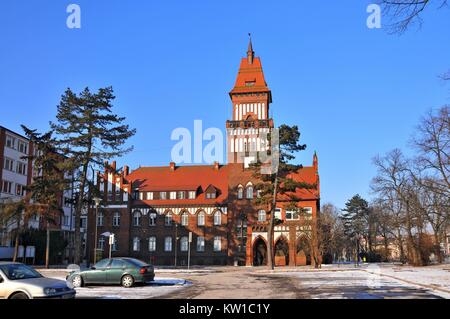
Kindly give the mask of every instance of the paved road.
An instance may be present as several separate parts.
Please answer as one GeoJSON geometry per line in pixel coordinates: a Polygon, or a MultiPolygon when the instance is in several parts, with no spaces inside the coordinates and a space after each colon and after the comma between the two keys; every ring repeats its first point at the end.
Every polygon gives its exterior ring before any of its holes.
{"type": "Polygon", "coordinates": [[[394,298],[409,299],[414,298],[429,299],[440,298],[431,293],[431,291],[404,283],[385,277],[373,276],[362,270],[314,271],[271,272],[249,268],[225,268],[217,272],[206,274],[180,274],[186,279],[192,281],[193,285],[169,294],[162,296],[162,298],[188,299],[193,298],[207,299],[212,298],[256,299],[275,298],[287,299],[308,298],[342,298],[373,299],[394,298]]]}

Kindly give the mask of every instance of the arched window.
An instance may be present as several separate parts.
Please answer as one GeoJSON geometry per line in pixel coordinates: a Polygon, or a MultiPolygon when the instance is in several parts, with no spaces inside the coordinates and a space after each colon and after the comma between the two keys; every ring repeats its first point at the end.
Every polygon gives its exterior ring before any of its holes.
{"type": "Polygon", "coordinates": [[[104,216],[103,212],[99,212],[97,216],[97,226],[103,226],[104,222],[104,216]]]}
{"type": "Polygon", "coordinates": [[[113,219],[113,226],[116,227],[120,226],[120,212],[114,212],[113,219]]]}
{"type": "Polygon", "coordinates": [[[223,239],[219,236],[215,236],[214,239],[214,251],[216,252],[220,252],[222,249],[222,244],[221,246],[222,240],[223,239]]]}
{"type": "Polygon", "coordinates": [[[205,213],[206,212],[202,211],[198,213],[197,218],[198,226],[204,226],[205,224],[205,213]]]}
{"type": "Polygon", "coordinates": [[[165,225],[167,226],[171,226],[172,224],[172,216],[173,216],[171,211],[168,211],[165,216],[165,225]]]}
{"type": "Polygon", "coordinates": [[[180,243],[180,249],[183,253],[184,252],[188,251],[188,238],[189,237],[185,236],[181,238],[180,243]]]}
{"type": "Polygon", "coordinates": [[[187,212],[184,212],[181,216],[181,225],[184,226],[188,226],[189,216],[187,212]]]}
{"type": "Polygon", "coordinates": [[[204,252],[205,250],[205,238],[206,237],[201,236],[197,237],[197,251],[200,252],[204,252]]]}
{"type": "Polygon", "coordinates": [[[149,246],[148,248],[150,252],[152,252],[156,251],[156,237],[153,236],[149,238],[149,246]]]}
{"type": "Polygon", "coordinates": [[[140,226],[141,214],[141,212],[139,211],[135,211],[133,214],[133,226],[140,226]]]}
{"type": "Polygon", "coordinates": [[[265,222],[266,220],[266,212],[263,210],[259,210],[258,213],[258,222],[265,222]]]}
{"type": "Polygon", "coordinates": [[[149,216],[149,226],[156,226],[156,224],[157,214],[155,213],[150,213],[149,216]]]}
{"type": "Polygon", "coordinates": [[[246,198],[249,199],[253,199],[254,195],[254,190],[252,185],[250,184],[249,184],[246,189],[246,198]]]}
{"type": "Polygon", "coordinates": [[[168,252],[172,251],[172,237],[165,237],[164,248],[165,251],[168,252]]]}
{"type": "Polygon", "coordinates": [[[137,252],[140,251],[140,239],[138,237],[134,237],[133,240],[133,251],[137,252]]]}
{"type": "Polygon", "coordinates": [[[216,211],[214,214],[214,225],[216,225],[217,226],[222,224],[222,215],[221,211],[216,211]]]}
{"type": "Polygon", "coordinates": [[[244,190],[242,186],[240,186],[242,185],[238,186],[237,195],[238,199],[243,199],[243,194],[244,190]]]}

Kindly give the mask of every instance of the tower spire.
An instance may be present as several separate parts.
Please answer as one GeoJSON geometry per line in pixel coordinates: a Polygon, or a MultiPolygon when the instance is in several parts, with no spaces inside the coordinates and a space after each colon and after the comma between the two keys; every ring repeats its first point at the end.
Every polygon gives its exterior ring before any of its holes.
{"type": "Polygon", "coordinates": [[[253,64],[255,52],[253,50],[252,44],[251,33],[249,33],[249,42],[247,54],[247,59],[249,64],[253,64]]]}

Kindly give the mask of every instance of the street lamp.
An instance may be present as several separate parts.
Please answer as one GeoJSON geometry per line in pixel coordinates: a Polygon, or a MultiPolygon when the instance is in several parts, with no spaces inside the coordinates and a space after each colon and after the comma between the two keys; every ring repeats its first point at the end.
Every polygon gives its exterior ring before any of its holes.
{"type": "Polygon", "coordinates": [[[96,197],[92,200],[94,200],[96,208],[95,219],[95,233],[94,252],[94,264],[96,263],[97,255],[97,248],[98,242],[97,244],[98,238],[97,240],[98,224],[98,208],[100,204],[102,198],[96,197]]]}

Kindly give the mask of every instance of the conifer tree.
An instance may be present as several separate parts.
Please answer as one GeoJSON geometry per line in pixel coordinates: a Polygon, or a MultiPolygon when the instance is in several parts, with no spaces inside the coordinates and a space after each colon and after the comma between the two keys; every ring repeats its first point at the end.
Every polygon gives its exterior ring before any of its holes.
{"type": "Polygon", "coordinates": [[[78,189],[75,196],[75,240],[74,244],[75,252],[74,263],[81,263],[81,247],[80,226],[79,222],[83,208],[87,208],[89,195],[87,190],[88,182],[88,172],[90,167],[101,167],[105,161],[122,155],[132,150],[132,147],[123,147],[127,140],[137,132],[124,123],[125,118],[114,114],[112,102],[115,98],[112,87],[98,89],[98,93],[92,93],[87,87],[78,95],[68,88],[63,95],[57,109],[57,121],[50,124],[57,136],[58,150],[70,159],[72,170],[77,172],[76,180],[78,189]]]}

